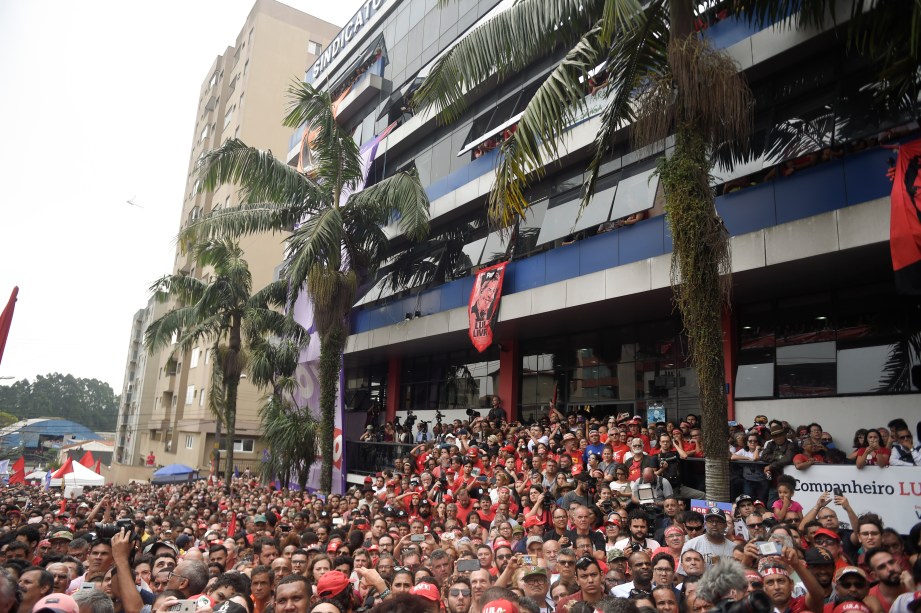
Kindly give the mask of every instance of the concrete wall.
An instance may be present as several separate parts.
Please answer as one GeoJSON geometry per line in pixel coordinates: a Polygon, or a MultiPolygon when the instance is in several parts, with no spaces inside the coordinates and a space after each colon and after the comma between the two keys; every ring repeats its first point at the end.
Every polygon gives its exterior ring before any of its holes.
{"type": "Polygon", "coordinates": [[[916,422],[921,419],[921,409],[917,393],[892,396],[870,395],[866,396],[759,400],[736,400],[736,420],[747,426],[752,424],[755,416],[761,414],[773,419],[785,420],[795,427],[815,421],[823,426],[824,430],[831,433],[838,448],[849,452],[855,431],[860,428],[883,427],[892,419],[899,417],[904,418],[913,430],[916,422]]]}

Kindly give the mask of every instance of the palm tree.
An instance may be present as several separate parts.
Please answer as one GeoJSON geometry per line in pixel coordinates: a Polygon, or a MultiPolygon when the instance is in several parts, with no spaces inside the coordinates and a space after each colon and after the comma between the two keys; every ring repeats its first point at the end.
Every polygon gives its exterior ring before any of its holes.
{"type": "Polygon", "coordinates": [[[292,292],[286,303],[292,306],[299,292],[306,291],[314,307],[315,324],[320,338],[320,449],[323,463],[320,489],[331,491],[335,404],[341,358],[348,333],[348,317],[357,289],[372,280],[388,252],[390,243],[384,229],[396,216],[400,230],[411,240],[423,239],[428,231],[428,198],[415,172],[400,172],[362,190],[365,179],[360,151],[350,134],[337,125],[329,94],[302,82],[288,88],[292,100],[283,124],[292,128],[303,126],[313,136],[310,145],[314,165],[302,173],[274,158],[270,152],[259,151],[234,138],[203,158],[200,169],[204,190],[231,182],[241,187],[241,205],[224,208],[188,226],[183,239],[192,241],[214,236],[235,237],[262,232],[285,233],[287,252],[281,276],[292,292]]]}
{"type": "Polygon", "coordinates": [[[294,400],[297,383],[295,377],[300,353],[309,338],[301,328],[294,333],[279,337],[273,335],[261,336],[251,346],[251,356],[249,370],[254,384],[270,391],[260,412],[263,434],[268,446],[268,457],[261,465],[262,478],[269,483],[277,478],[285,486],[292,481],[298,483],[302,490],[306,487],[311,466],[317,457],[319,424],[307,406],[298,406],[294,400]]]}
{"type": "Polygon", "coordinates": [[[150,353],[163,349],[175,340],[177,352],[186,352],[197,346],[212,345],[216,350],[213,357],[218,376],[213,377],[211,395],[221,410],[219,420],[226,428],[226,476],[233,472],[233,443],[235,431],[237,392],[246,361],[246,326],[258,322],[262,329],[285,330],[285,317],[271,308],[286,296],[286,284],[277,281],[253,295],[251,273],[240,246],[228,239],[210,239],[195,245],[194,256],[200,269],[211,268],[213,272],[207,281],[181,274],[164,276],[153,284],[151,290],[160,302],[174,301],[176,306],[152,323],[145,332],[145,345],[150,353]]]}
{"type": "MultiPolygon", "coordinates": [[[[674,135],[674,152],[657,166],[665,192],[667,216],[673,238],[672,280],[699,383],[706,465],[707,495],[711,500],[728,500],[727,400],[724,394],[721,315],[728,301],[730,261],[727,235],[715,211],[709,173],[715,159],[731,164],[753,155],[747,139],[753,97],[735,65],[694,32],[695,9],[711,5],[684,0],[523,0],[478,27],[438,60],[415,95],[414,104],[421,110],[437,111],[442,121],[451,122],[465,114],[467,92],[525,69],[537,59],[552,54],[564,54],[530,101],[512,137],[503,142],[489,199],[489,217],[497,227],[509,227],[528,210],[527,184],[544,176],[545,169],[558,155],[565,134],[585,105],[589,79],[607,84],[607,105],[601,119],[583,195],[583,207],[593,195],[602,163],[611,152],[616,132],[632,122],[632,137],[640,146],[674,135]]],[[[848,31],[855,47],[887,62],[881,89],[900,97],[917,93],[919,35],[921,3],[900,1],[905,10],[900,24],[887,9],[864,12],[862,2],[855,0],[848,31]],[[899,39],[885,35],[887,26],[912,35],[899,39]]],[[[741,0],[733,5],[752,21],[767,25],[798,13],[799,23],[813,25],[825,22],[831,3],[826,0],[741,0]]]]}

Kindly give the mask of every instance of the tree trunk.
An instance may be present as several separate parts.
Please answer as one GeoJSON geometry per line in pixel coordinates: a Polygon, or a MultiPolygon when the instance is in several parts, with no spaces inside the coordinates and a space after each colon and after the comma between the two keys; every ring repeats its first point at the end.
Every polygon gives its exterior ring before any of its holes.
{"type": "Polygon", "coordinates": [[[329,494],[332,490],[332,476],[333,450],[335,426],[335,408],[339,379],[341,358],[345,340],[344,327],[340,324],[331,326],[321,338],[321,345],[319,371],[320,381],[320,449],[322,458],[320,490],[329,494]]]}
{"type": "Polygon", "coordinates": [[[225,473],[225,480],[229,484],[234,472],[234,447],[236,408],[238,394],[239,376],[226,382],[226,411],[225,418],[227,426],[225,441],[226,454],[225,473]]]}
{"type": "Polygon", "coordinates": [[[673,155],[660,163],[660,173],[665,191],[666,209],[673,238],[673,281],[675,285],[675,297],[690,344],[691,361],[698,378],[703,444],[706,456],[705,467],[707,500],[729,501],[729,470],[727,404],[724,381],[721,314],[727,296],[721,278],[721,272],[728,269],[729,254],[726,234],[716,213],[708,176],[710,166],[709,149],[703,137],[690,125],[676,125],[676,145],[673,155]]]}
{"type": "Polygon", "coordinates": [[[669,33],[672,39],[680,39],[688,37],[694,33],[694,23],[693,6],[690,0],[669,0],[669,33]]]}

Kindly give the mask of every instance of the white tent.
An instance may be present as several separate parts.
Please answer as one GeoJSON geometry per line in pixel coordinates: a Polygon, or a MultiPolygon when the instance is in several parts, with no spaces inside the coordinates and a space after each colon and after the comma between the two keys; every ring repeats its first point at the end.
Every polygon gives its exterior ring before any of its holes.
{"type": "Polygon", "coordinates": [[[46,475],[46,471],[41,470],[37,470],[32,472],[25,476],[25,481],[32,481],[39,480],[43,482],[46,475]]]}
{"type": "Polygon", "coordinates": [[[63,478],[51,479],[51,487],[60,487],[63,480],[63,485],[70,486],[76,485],[79,486],[101,486],[105,484],[105,480],[103,476],[98,474],[76,461],[72,462],[73,472],[65,474],[63,478]]]}

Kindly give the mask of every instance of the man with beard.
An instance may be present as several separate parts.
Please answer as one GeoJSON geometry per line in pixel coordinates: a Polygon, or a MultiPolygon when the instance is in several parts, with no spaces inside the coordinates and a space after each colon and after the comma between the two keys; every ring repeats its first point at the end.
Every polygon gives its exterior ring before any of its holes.
{"type": "Polygon", "coordinates": [[[545,491],[548,491],[555,483],[557,474],[559,470],[559,466],[556,460],[552,458],[547,458],[544,464],[543,478],[541,484],[545,491]]]}
{"type": "Polygon", "coordinates": [[[723,511],[716,507],[711,507],[705,517],[705,533],[688,541],[683,547],[682,551],[694,550],[701,554],[705,562],[708,569],[721,558],[732,558],[735,547],[735,543],[726,538],[727,519],[723,511]]]}
{"type": "Polygon", "coordinates": [[[880,547],[875,547],[865,552],[864,558],[867,565],[871,570],[872,575],[879,583],[870,589],[869,594],[877,598],[885,611],[889,611],[894,600],[900,595],[909,591],[913,588],[905,584],[910,576],[906,571],[906,582],[903,582],[901,567],[896,559],[887,550],[880,547]]]}
{"type": "Polygon", "coordinates": [[[495,550],[495,557],[497,569],[497,575],[502,573],[509,563],[513,555],[513,553],[507,541],[502,540],[495,550]]]}
{"type": "Polygon", "coordinates": [[[419,502],[418,515],[413,519],[421,520],[427,529],[430,525],[432,520],[432,512],[430,500],[424,498],[419,502]]]}
{"type": "Polygon", "coordinates": [[[846,566],[836,572],[834,578],[834,587],[835,595],[832,601],[825,605],[824,613],[831,613],[836,606],[844,602],[853,601],[863,602],[874,613],[885,613],[878,599],[874,596],[869,595],[869,583],[866,573],[860,568],[853,566],[846,566]]]}
{"type": "Polygon", "coordinates": [[[636,551],[629,556],[629,565],[633,581],[619,585],[611,590],[611,595],[622,598],[630,598],[630,593],[634,590],[640,590],[651,593],[653,586],[652,582],[653,572],[653,567],[648,552],[636,551]]]}
{"type": "MultiPolygon", "coordinates": [[[[813,547],[806,550],[803,557],[806,564],[823,590],[823,600],[827,604],[833,601],[834,595],[834,583],[835,563],[834,558],[829,551],[821,547],[813,547]]],[[[799,592],[806,587],[801,583],[796,585],[799,592]]]]}
{"type": "MultiPolygon", "coordinates": [[[[648,522],[646,512],[642,509],[635,509],[628,515],[628,522],[629,536],[616,542],[614,548],[623,550],[625,554],[629,555],[634,552],[641,551],[649,551],[657,549],[661,546],[657,540],[647,538],[648,530],[648,522]]],[[[604,545],[599,548],[604,550],[604,545]]]]}
{"type": "Polygon", "coordinates": [[[571,511],[573,507],[577,504],[584,507],[589,507],[589,501],[591,497],[588,490],[588,482],[590,478],[589,473],[582,471],[575,476],[575,489],[563,495],[560,502],[560,506],[567,511],[571,511]]]}
{"type": "Polygon", "coordinates": [[[573,594],[562,598],[557,602],[556,610],[563,611],[568,610],[567,604],[576,601],[582,601],[589,605],[594,605],[604,597],[604,578],[597,560],[593,558],[583,557],[576,562],[576,581],[580,590],[573,594]]]}
{"type": "Polygon", "coordinates": [[[446,584],[444,597],[447,613],[467,613],[470,611],[472,599],[472,590],[470,582],[467,578],[460,576],[454,576],[446,584]]]}
{"type": "Polygon", "coordinates": [[[560,550],[559,542],[554,540],[545,540],[542,546],[542,558],[544,559],[546,567],[549,573],[553,574],[557,572],[557,556],[560,550]]]}

